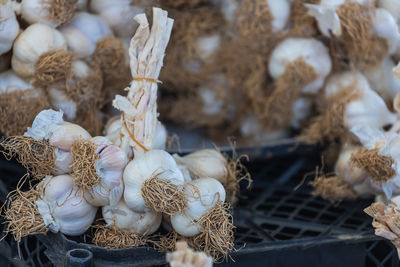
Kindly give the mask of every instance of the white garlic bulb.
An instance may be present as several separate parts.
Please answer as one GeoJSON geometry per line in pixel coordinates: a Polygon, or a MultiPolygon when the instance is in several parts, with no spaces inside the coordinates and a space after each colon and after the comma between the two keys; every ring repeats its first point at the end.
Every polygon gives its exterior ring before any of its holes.
{"type": "Polygon", "coordinates": [[[376,8],[374,17],[373,18],[373,29],[376,34],[381,37],[387,40],[389,45],[389,52],[388,50],[389,55],[394,54],[399,46],[400,42],[400,36],[399,27],[395,18],[386,10],[382,8],[376,8]]]}
{"type": "Polygon", "coordinates": [[[127,159],[126,155],[119,147],[112,145],[110,141],[106,137],[98,136],[91,139],[91,141],[96,145],[96,152],[94,152],[100,156],[95,165],[97,175],[100,179],[100,183],[96,185],[89,191],[85,192],[85,198],[91,205],[96,206],[116,205],[121,198],[123,193],[123,184],[122,179],[123,171],[127,163],[127,159]]]}
{"type": "Polygon", "coordinates": [[[392,69],[396,66],[390,57],[386,57],[377,67],[366,71],[364,74],[368,80],[372,89],[373,89],[386,101],[390,103],[396,96],[400,89],[400,80],[393,74],[392,69]]]}
{"type": "Polygon", "coordinates": [[[212,178],[200,178],[187,183],[185,185],[184,191],[187,202],[187,206],[182,214],[171,215],[171,222],[172,226],[177,233],[183,236],[188,237],[194,236],[202,232],[201,226],[196,221],[205,215],[220,201],[224,203],[226,195],[224,188],[220,182],[212,178]]]}
{"type": "Polygon", "coordinates": [[[96,48],[96,43],[102,39],[106,37],[112,36],[111,30],[105,21],[100,17],[96,15],[90,14],[86,12],[78,12],[70,22],[60,27],[60,30],[65,37],[67,41],[69,50],[71,50],[75,56],[79,58],[83,58],[88,57],[93,54],[96,48]]]}
{"type": "Polygon", "coordinates": [[[69,21],[73,16],[75,12],[76,8],[76,2],[69,0],[58,1],[54,0],[47,1],[39,0],[21,0],[21,3],[16,8],[16,12],[20,14],[23,19],[30,24],[38,23],[42,23],[50,26],[54,28],[65,22],[69,21]]]}
{"type": "Polygon", "coordinates": [[[393,162],[390,167],[394,171],[394,175],[390,179],[386,179],[387,177],[382,178],[379,182],[375,183],[371,178],[371,185],[377,190],[383,191],[386,197],[390,199],[393,193],[397,194],[400,193],[400,135],[396,133],[392,132],[385,132],[375,127],[368,125],[363,124],[352,127],[351,132],[356,136],[357,136],[365,148],[369,150],[378,149],[378,155],[385,156],[391,158],[393,162]]]}
{"type": "Polygon", "coordinates": [[[396,19],[397,23],[400,23],[400,6],[398,1],[396,0],[378,0],[377,2],[378,6],[385,9],[389,12],[390,12],[392,16],[396,19]]]}
{"type": "Polygon", "coordinates": [[[78,188],[74,186],[74,181],[72,176],[68,175],[59,175],[61,176],[47,177],[43,180],[44,186],[41,197],[35,202],[47,228],[55,233],[60,232],[69,235],[75,236],[83,234],[90,226],[93,222],[96,214],[97,209],[86,202],[82,197],[82,195],[78,188]]]}
{"type": "Polygon", "coordinates": [[[13,70],[21,77],[30,77],[34,75],[35,71],[35,66],[38,61],[40,56],[48,52],[54,52],[60,50],[67,51],[67,44],[65,39],[59,31],[44,24],[37,23],[30,26],[23,31],[16,39],[13,47],[12,66],[13,70]]]}
{"type": "Polygon", "coordinates": [[[332,64],[328,50],[320,41],[312,38],[308,39],[302,38],[287,38],[274,49],[269,60],[269,74],[275,79],[279,78],[285,71],[287,65],[298,59],[303,59],[306,64],[312,67],[318,76],[316,80],[312,82],[303,88],[302,92],[315,94],[322,86],[326,77],[331,72],[332,64]]]}
{"type": "Polygon", "coordinates": [[[134,5],[131,0],[115,0],[111,2],[107,0],[90,0],[90,10],[104,19],[112,29],[117,37],[129,37],[133,36],[138,26],[137,22],[132,19],[139,13],[144,13],[144,9],[138,6],[134,5]]]}
{"type": "Polygon", "coordinates": [[[286,129],[282,129],[275,131],[271,132],[267,132],[264,128],[260,121],[253,115],[248,115],[243,121],[240,127],[240,132],[243,137],[249,137],[245,139],[249,139],[253,141],[253,144],[261,144],[266,143],[277,140],[281,140],[290,136],[286,129]]]}
{"type": "Polygon", "coordinates": [[[13,43],[17,36],[20,30],[19,24],[16,17],[13,9],[13,5],[11,1],[3,1],[0,5],[0,55],[1,55],[11,50],[13,43]]]}
{"type": "Polygon", "coordinates": [[[228,163],[224,156],[218,151],[213,149],[202,149],[182,157],[181,157],[176,154],[172,155],[178,164],[183,165],[189,170],[193,179],[205,177],[210,177],[215,179],[224,185],[227,181],[228,171],[227,165],[228,163]]]}
{"type": "Polygon", "coordinates": [[[184,181],[184,178],[173,157],[163,150],[151,150],[135,158],[129,162],[124,171],[123,178],[125,186],[124,193],[124,199],[128,207],[137,212],[145,212],[149,210],[146,204],[141,192],[143,184],[147,179],[157,176],[160,179],[166,180],[176,185],[183,185],[184,181]]]}
{"type": "Polygon", "coordinates": [[[326,84],[325,91],[325,95],[329,102],[329,97],[337,96],[351,90],[355,93],[360,95],[353,99],[347,104],[344,117],[344,123],[347,129],[350,129],[354,126],[362,124],[369,125],[380,128],[393,123],[396,121],[396,115],[390,112],[384,101],[376,92],[371,89],[367,80],[360,72],[346,72],[337,74],[330,77],[326,84]]]}
{"type": "MultiPolygon", "coordinates": [[[[4,72],[0,73],[0,94],[3,93],[10,93],[16,91],[32,90],[36,90],[33,85],[24,80],[18,76],[17,76],[13,70],[9,70],[4,72]]],[[[40,93],[38,92],[37,96],[39,97],[40,93]]]]}
{"type": "Polygon", "coordinates": [[[87,139],[91,138],[90,134],[84,129],[78,125],[66,122],[62,119],[63,113],[52,110],[44,110],[37,115],[31,127],[28,127],[27,132],[25,132],[24,136],[32,138],[36,140],[48,140],[50,145],[55,147],[56,160],[55,165],[58,174],[71,173],[72,154],[70,153],[73,142],[79,139],[87,139]]]}
{"type": "Polygon", "coordinates": [[[129,230],[138,234],[143,235],[149,235],[155,232],[159,227],[161,223],[162,219],[161,213],[150,211],[143,213],[138,213],[129,208],[125,203],[123,199],[114,206],[103,206],[102,211],[103,217],[107,224],[107,226],[111,225],[115,225],[118,229],[129,230]]]}

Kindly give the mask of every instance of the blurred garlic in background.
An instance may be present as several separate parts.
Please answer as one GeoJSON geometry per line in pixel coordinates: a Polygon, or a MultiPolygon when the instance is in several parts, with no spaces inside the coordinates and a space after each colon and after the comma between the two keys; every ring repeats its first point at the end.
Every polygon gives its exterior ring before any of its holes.
{"type": "Polygon", "coordinates": [[[0,19],[1,17],[0,24],[0,55],[1,55],[11,50],[14,41],[19,33],[20,29],[19,24],[15,15],[13,8],[13,2],[9,1],[4,1],[0,3],[0,19]]]}

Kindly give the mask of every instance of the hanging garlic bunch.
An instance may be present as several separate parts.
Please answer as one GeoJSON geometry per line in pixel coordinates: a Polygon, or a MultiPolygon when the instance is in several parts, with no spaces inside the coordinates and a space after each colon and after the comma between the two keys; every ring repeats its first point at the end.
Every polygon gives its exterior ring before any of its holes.
{"type": "Polygon", "coordinates": [[[93,206],[97,206],[116,205],[121,198],[123,193],[122,175],[127,161],[126,155],[119,147],[111,145],[111,142],[105,137],[98,136],[88,140],[81,139],[73,142],[71,149],[72,158],[71,167],[74,178],[75,185],[79,187],[83,191],[85,199],[93,206]]]}
{"type": "Polygon", "coordinates": [[[391,241],[396,248],[399,259],[400,259],[400,225],[399,221],[400,211],[400,197],[395,197],[390,199],[389,203],[385,204],[381,202],[374,203],[368,207],[364,209],[365,214],[366,213],[374,219],[372,225],[375,229],[375,235],[385,238],[391,241]]]}
{"type": "Polygon", "coordinates": [[[97,14],[103,18],[108,24],[114,32],[116,36],[121,37],[132,37],[138,27],[138,23],[131,18],[135,17],[138,13],[144,13],[144,7],[136,5],[130,0],[119,0],[110,2],[106,0],[91,0],[90,3],[90,9],[93,13],[97,14]]]}
{"type": "Polygon", "coordinates": [[[13,46],[12,67],[16,74],[22,77],[30,78],[34,77],[36,82],[46,85],[55,82],[65,79],[65,78],[71,67],[72,56],[67,51],[67,43],[61,32],[44,24],[36,23],[25,29],[17,38],[13,46]]]}
{"type": "Polygon", "coordinates": [[[23,237],[32,234],[44,234],[49,231],[56,233],[60,232],[67,235],[76,236],[83,234],[93,222],[97,209],[89,204],[83,199],[79,188],[75,187],[73,178],[69,175],[62,175],[53,177],[48,176],[34,188],[26,192],[22,192],[17,189],[8,199],[8,203],[5,212],[5,217],[8,224],[8,232],[14,235],[14,238],[18,241],[23,237]]]}
{"type": "Polygon", "coordinates": [[[23,136],[15,136],[8,138],[1,143],[1,145],[9,157],[17,156],[17,160],[26,168],[30,171],[34,178],[39,179],[47,175],[53,175],[71,173],[71,168],[72,158],[71,149],[74,142],[79,139],[90,139],[90,134],[78,125],[66,122],[62,119],[63,113],[50,110],[42,110],[36,117],[33,122],[32,127],[29,127],[23,136]]]}
{"type": "Polygon", "coordinates": [[[39,88],[35,88],[34,86],[17,76],[12,70],[10,70],[0,73],[0,115],[2,118],[0,125],[0,131],[7,136],[18,135],[22,135],[25,131],[27,126],[31,125],[36,115],[42,110],[49,107],[48,100],[43,90],[39,88]]]}
{"type": "Polygon", "coordinates": [[[349,130],[353,127],[359,125],[369,125],[379,128],[392,124],[396,121],[396,115],[390,112],[382,98],[374,91],[370,87],[366,78],[360,72],[345,72],[337,74],[331,76],[327,82],[325,88],[325,100],[326,106],[319,116],[315,118],[314,122],[304,130],[300,140],[312,143],[320,142],[325,139],[334,140],[339,137],[345,137],[349,130]]]}
{"type": "Polygon", "coordinates": [[[289,38],[279,44],[272,52],[269,62],[269,72],[271,76],[275,81],[274,91],[267,99],[264,107],[263,118],[268,128],[272,130],[279,130],[289,125],[292,117],[292,106],[298,100],[302,93],[312,94],[316,94],[322,86],[326,77],[331,72],[332,64],[327,48],[320,42],[315,39],[289,38]]]}
{"type": "Polygon", "coordinates": [[[48,25],[54,28],[60,25],[69,21],[74,16],[77,6],[77,0],[49,0],[45,1],[41,0],[21,0],[19,4],[16,0],[14,3],[15,12],[22,17],[23,20],[30,24],[41,23],[48,25]]]}
{"type": "Polygon", "coordinates": [[[20,29],[19,24],[15,15],[13,8],[13,3],[10,1],[4,1],[0,3],[0,16],[1,20],[0,21],[0,55],[1,55],[11,50],[14,41],[19,33],[20,29]]]}

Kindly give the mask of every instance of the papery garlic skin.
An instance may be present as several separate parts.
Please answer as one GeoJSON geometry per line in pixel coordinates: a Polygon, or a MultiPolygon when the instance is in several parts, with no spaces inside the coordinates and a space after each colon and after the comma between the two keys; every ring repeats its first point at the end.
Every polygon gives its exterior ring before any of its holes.
{"type": "Polygon", "coordinates": [[[350,101],[347,105],[344,117],[344,123],[347,129],[351,129],[353,126],[360,125],[368,125],[380,128],[393,123],[396,121],[396,115],[390,112],[384,101],[376,92],[371,89],[367,80],[360,72],[345,72],[343,73],[336,74],[330,77],[326,84],[325,91],[325,95],[329,102],[329,97],[343,93],[343,90],[350,90],[349,87],[354,87],[355,93],[359,93],[361,95],[350,101]]]}
{"type": "Polygon", "coordinates": [[[396,96],[399,91],[400,93],[400,80],[393,74],[392,69],[396,66],[390,57],[386,57],[381,63],[380,65],[373,69],[369,70],[364,73],[370,84],[371,88],[377,92],[386,101],[390,103],[396,96]]]}
{"type": "Polygon", "coordinates": [[[224,156],[218,151],[213,149],[203,149],[189,154],[185,156],[181,157],[176,154],[172,155],[177,163],[185,166],[189,171],[193,179],[205,177],[210,177],[216,179],[221,183],[225,185],[228,174],[227,164],[228,163],[224,156]]]}
{"type": "Polygon", "coordinates": [[[97,146],[96,152],[99,156],[95,166],[97,175],[100,179],[100,183],[94,186],[89,192],[85,192],[85,198],[91,205],[96,206],[116,205],[121,198],[123,193],[123,188],[124,186],[122,180],[123,171],[127,163],[127,159],[126,155],[119,147],[112,145],[110,141],[106,138],[98,135],[90,140],[97,146]]]}
{"type": "Polygon", "coordinates": [[[224,202],[226,195],[225,190],[221,183],[212,178],[201,178],[185,184],[184,192],[187,202],[187,206],[185,209],[183,214],[171,215],[171,222],[172,226],[177,233],[183,236],[188,237],[199,234],[202,230],[200,225],[194,221],[198,220],[214,207],[219,201],[224,202]]]}
{"type": "Polygon", "coordinates": [[[86,12],[78,12],[73,18],[70,22],[60,27],[60,30],[65,37],[67,41],[69,50],[71,50],[74,55],[79,58],[83,58],[88,57],[92,55],[96,48],[96,43],[102,39],[106,37],[113,36],[110,28],[104,20],[100,17],[96,15],[90,14],[86,12]]]}
{"type": "Polygon", "coordinates": [[[285,71],[287,65],[300,58],[304,60],[304,62],[313,68],[318,77],[317,79],[303,88],[302,92],[315,94],[322,86],[326,77],[331,72],[332,64],[328,50],[320,41],[312,38],[307,39],[305,38],[288,38],[280,43],[272,52],[269,62],[269,74],[275,79],[279,78],[285,71]]]}
{"type": "Polygon", "coordinates": [[[390,56],[395,53],[400,43],[400,37],[399,26],[398,26],[395,18],[386,10],[382,8],[376,8],[375,12],[375,16],[373,18],[373,29],[377,35],[384,38],[388,41],[389,46],[389,50],[388,52],[390,56]]]}
{"type": "Polygon", "coordinates": [[[4,3],[0,3],[0,55],[1,55],[11,50],[13,43],[16,38],[18,34],[20,29],[19,24],[16,17],[13,9],[13,5],[11,1],[7,1],[4,3]]]}
{"type": "Polygon", "coordinates": [[[35,66],[38,61],[40,56],[47,52],[53,52],[61,50],[67,51],[67,45],[66,40],[63,35],[59,31],[44,24],[36,23],[25,29],[16,39],[13,47],[12,66],[13,70],[21,77],[30,77],[34,75],[35,71],[35,66]]]}
{"type": "Polygon", "coordinates": [[[129,162],[124,171],[123,176],[123,180],[125,185],[124,194],[124,199],[128,207],[137,212],[145,212],[150,209],[146,206],[141,191],[144,181],[156,175],[160,179],[165,179],[176,185],[183,185],[184,181],[184,178],[173,157],[163,150],[152,150],[136,157],[131,161],[129,162]]]}
{"type": "Polygon", "coordinates": [[[103,18],[113,30],[116,36],[121,37],[129,37],[133,36],[139,24],[135,21],[133,19],[137,14],[144,13],[144,9],[138,6],[134,5],[131,0],[116,0],[112,1],[106,0],[90,0],[90,10],[103,18]]]}
{"type": "Polygon", "coordinates": [[[54,233],[60,232],[67,235],[76,236],[83,234],[90,226],[93,222],[97,211],[97,209],[86,202],[82,197],[82,195],[78,188],[74,186],[74,180],[72,176],[68,175],[61,175],[53,177],[46,177],[42,183],[44,183],[44,188],[41,197],[35,202],[46,226],[54,233]]]}
{"type": "Polygon", "coordinates": [[[154,233],[159,227],[161,223],[162,219],[162,214],[153,211],[149,211],[144,213],[138,213],[134,211],[127,206],[123,200],[121,200],[114,206],[106,206],[102,208],[103,217],[108,226],[110,225],[114,225],[118,228],[124,230],[129,230],[136,233],[140,235],[149,235],[154,233]]]}

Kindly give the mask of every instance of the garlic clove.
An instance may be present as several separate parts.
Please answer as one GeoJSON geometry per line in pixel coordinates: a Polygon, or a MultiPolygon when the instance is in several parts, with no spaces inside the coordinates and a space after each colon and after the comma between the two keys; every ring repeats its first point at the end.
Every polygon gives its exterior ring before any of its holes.
{"type": "Polygon", "coordinates": [[[102,209],[103,217],[107,224],[108,225],[114,225],[119,228],[132,231],[141,235],[148,235],[154,233],[159,228],[162,218],[162,214],[151,211],[144,213],[138,213],[129,208],[123,200],[121,200],[114,206],[104,206],[102,209]]]}

